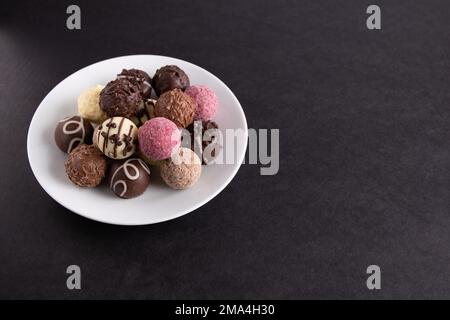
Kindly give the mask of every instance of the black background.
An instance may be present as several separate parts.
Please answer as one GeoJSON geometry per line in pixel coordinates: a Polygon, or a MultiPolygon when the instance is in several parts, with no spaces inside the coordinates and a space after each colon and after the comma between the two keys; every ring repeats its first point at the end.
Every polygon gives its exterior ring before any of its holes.
{"type": "Polygon", "coordinates": [[[82,31],[68,31],[65,26],[67,1],[2,1],[0,5],[0,150],[0,298],[216,298],[220,299],[261,298],[450,298],[450,244],[450,144],[448,128],[450,121],[450,38],[449,1],[376,1],[382,11],[382,31],[368,31],[365,26],[367,1],[259,1],[255,0],[201,1],[76,1],[82,12],[82,31]],[[26,155],[26,135],[33,113],[45,95],[62,79],[86,65],[108,58],[132,54],[160,54],[180,58],[202,66],[222,79],[236,94],[244,108],[250,128],[280,128],[280,172],[274,176],[260,176],[257,165],[243,165],[234,180],[220,195],[198,210],[173,221],[145,227],[119,227],[92,222],[62,208],[46,194],[33,177],[26,155]],[[72,263],[82,268],[82,291],[67,291],[65,268],[72,263]],[[382,290],[372,292],[366,288],[366,267],[372,263],[382,267],[382,290]]]}

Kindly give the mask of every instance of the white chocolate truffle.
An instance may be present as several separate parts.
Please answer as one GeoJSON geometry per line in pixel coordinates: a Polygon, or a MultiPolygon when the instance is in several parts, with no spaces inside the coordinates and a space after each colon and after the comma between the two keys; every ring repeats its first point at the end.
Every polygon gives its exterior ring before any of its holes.
{"type": "Polygon", "coordinates": [[[194,185],[198,180],[201,174],[202,168],[200,158],[190,149],[181,147],[175,154],[173,154],[171,158],[164,160],[160,167],[160,173],[162,178],[166,183],[168,185],[174,189],[186,189],[194,185]]]}
{"type": "Polygon", "coordinates": [[[99,126],[95,130],[93,140],[94,144],[108,157],[114,159],[124,159],[129,157],[135,153],[137,142],[138,129],[132,121],[123,117],[114,117],[106,120],[99,126]]]}
{"type": "Polygon", "coordinates": [[[83,118],[95,123],[100,123],[107,119],[106,113],[100,108],[99,101],[100,93],[105,86],[100,85],[96,85],[95,87],[90,88],[79,95],[78,100],[78,109],[79,115],[83,118]]]}

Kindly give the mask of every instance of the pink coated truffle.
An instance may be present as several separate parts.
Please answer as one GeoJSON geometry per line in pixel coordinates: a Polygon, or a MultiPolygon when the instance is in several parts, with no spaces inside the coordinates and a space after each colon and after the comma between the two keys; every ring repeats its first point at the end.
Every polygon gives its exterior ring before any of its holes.
{"type": "Polygon", "coordinates": [[[156,117],[147,121],[139,128],[138,137],[140,149],[143,154],[153,160],[161,160],[169,158],[174,150],[178,149],[181,142],[181,134],[174,122],[162,117],[156,117]]]}
{"type": "Polygon", "coordinates": [[[196,86],[191,86],[186,89],[185,93],[189,95],[194,99],[197,104],[196,113],[195,111],[194,120],[200,120],[204,121],[211,120],[217,112],[219,106],[219,102],[216,94],[212,90],[205,86],[199,85],[194,85],[196,86]]]}

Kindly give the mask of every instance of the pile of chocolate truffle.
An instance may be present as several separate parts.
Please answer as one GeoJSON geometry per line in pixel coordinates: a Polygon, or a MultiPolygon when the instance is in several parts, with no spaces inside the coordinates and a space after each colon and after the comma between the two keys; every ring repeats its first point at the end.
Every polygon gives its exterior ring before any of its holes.
{"type": "Polygon", "coordinates": [[[218,138],[218,125],[212,120],[218,109],[219,103],[216,95],[208,86],[190,85],[190,79],[183,70],[173,64],[158,69],[152,79],[146,72],[136,69],[124,70],[105,86],[98,85],[87,90],[78,97],[78,115],[69,116],[59,121],[54,132],[54,138],[58,148],[69,155],[64,165],[69,180],[79,187],[96,187],[106,180],[113,193],[122,198],[133,198],[143,194],[150,184],[150,176],[154,174],[150,167],[158,166],[161,179],[173,189],[185,189],[194,185],[201,176],[202,164],[211,163],[220,148],[218,138]],[[182,146],[183,135],[180,129],[187,129],[190,141],[186,148],[182,146]],[[203,134],[208,131],[212,139],[194,138],[194,132],[203,134]],[[202,153],[208,145],[212,151],[209,155],[202,153]]]}

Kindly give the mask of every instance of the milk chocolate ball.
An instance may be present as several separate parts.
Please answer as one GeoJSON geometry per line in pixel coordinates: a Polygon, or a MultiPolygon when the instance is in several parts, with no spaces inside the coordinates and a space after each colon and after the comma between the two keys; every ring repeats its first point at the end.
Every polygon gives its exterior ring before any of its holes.
{"type": "Polygon", "coordinates": [[[105,176],[107,167],[107,161],[99,150],[93,145],[81,144],[73,150],[69,155],[65,163],[65,170],[70,180],[76,185],[82,187],[94,187],[100,184],[105,176]]]}
{"type": "Polygon", "coordinates": [[[127,199],[136,197],[143,194],[150,182],[150,170],[144,161],[138,158],[130,158],[130,159],[119,161],[114,161],[109,170],[109,185],[111,190],[119,197],[127,199]]]}
{"type": "Polygon", "coordinates": [[[72,117],[67,117],[59,121],[55,129],[54,134],[54,139],[56,144],[60,150],[66,153],[69,153],[79,145],[82,143],[91,144],[92,142],[92,137],[94,129],[90,122],[84,119],[79,116],[70,116],[72,117]]]}
{"type": "Polygon", "coordinates": [[[193,122],[196,106],[195,101],[188,95],[179,89],[175,89],[164,93],[161,95],[159,99],[157,100],[154,113],[156,117],[163,117],[168,119],[175,123],[178,127],[185,128],[193,122]]]}

